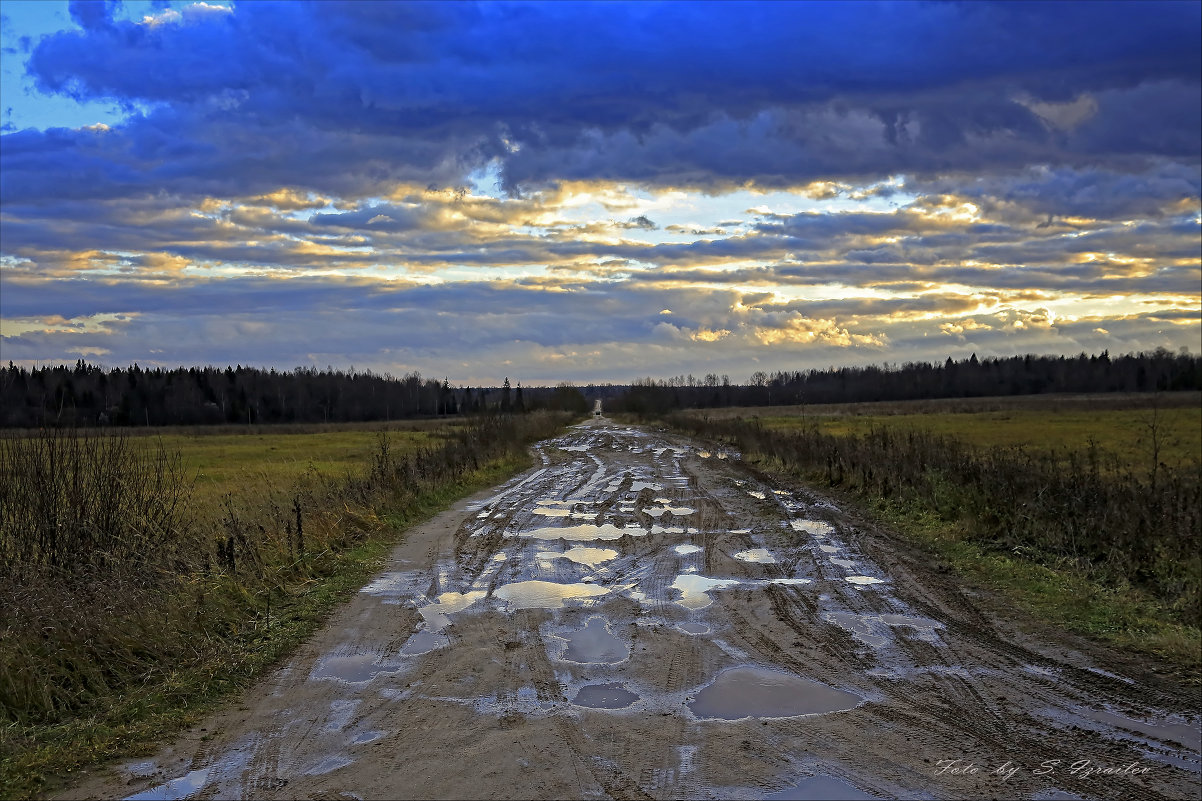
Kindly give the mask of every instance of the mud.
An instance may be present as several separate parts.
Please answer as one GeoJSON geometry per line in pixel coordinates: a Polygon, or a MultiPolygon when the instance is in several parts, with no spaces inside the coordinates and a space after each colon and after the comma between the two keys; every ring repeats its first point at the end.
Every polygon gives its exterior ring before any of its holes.
{"type": "Polygon", "coordinates": [[[538,467],[409,531],[388,566],[283,666],[229,707],[155,753],[86,776],[62,797],[134,798],[1091,798],[1124,799],[1197,798],[1201,790],[1198,697],[1141,662],[1023,621],[991,598],[963,590],[901,543],[808,488],[770,484],[728,450],[596,419],[536,448],[538,467]]]}

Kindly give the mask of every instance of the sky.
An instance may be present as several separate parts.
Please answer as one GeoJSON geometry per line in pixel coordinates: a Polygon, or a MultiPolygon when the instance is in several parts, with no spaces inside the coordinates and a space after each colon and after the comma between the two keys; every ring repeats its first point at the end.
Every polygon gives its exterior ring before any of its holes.
{"type": "Polygon", "coordinates": [[[926,2],[706,3],[68,2],[1,0],[0,25],[0,359],[28,366],[84,361],[107,366],[308,366],[442,377],[460,385],[628,382],[641,377],[718,374],[743,383],[754,373],[996,356],[1202,349],[1202,2],[926,2]]]}

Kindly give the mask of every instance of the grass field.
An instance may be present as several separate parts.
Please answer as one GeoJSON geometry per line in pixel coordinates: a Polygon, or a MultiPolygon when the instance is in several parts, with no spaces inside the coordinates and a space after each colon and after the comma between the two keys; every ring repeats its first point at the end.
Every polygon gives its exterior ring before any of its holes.
{"type": "Polygon", "coordinates": [[[1170,466],[1184,466],[1202,458],[1202,397],[1196,392],[1147,396],[1023,396],[1011,398],[959,399],[869,404],[741,408],[690,412],[719,419],[727,417],[757,418],[764,427],[788,430],[804,425],[816,425],[822,433],[838,436],[862,435],[879,426],[896,431],[922,431],[951,438],[976,447],[1022,447],[1036,451],[1065,453],[1087,449],[1091,442],[1124,465],[1137,468],[1151,466],[1153,429],[1158,434],[1159,461],[1170,466]]]}
{"type": "Polygon", "coordinates": [[[211,505],[228,493],[245,494],[269,484],[279,486],[293,484],[309,473],[327,477],[338,477],[370,465],[381,432],[388,432],[394,452],[401,454],[438,443],[453,429],[451,425],[437,421],[417,423],[376,424],[353,426],[259,426],[247,431],[221,429],[213,431],[197,428],[180,431],[165,428],[156,436],[137,437],[131,441],[138,447],[151,448],[161,442],[168,451],[179,451],[186,475],[194,480],[193,498],[198,506],[211,505]]]}

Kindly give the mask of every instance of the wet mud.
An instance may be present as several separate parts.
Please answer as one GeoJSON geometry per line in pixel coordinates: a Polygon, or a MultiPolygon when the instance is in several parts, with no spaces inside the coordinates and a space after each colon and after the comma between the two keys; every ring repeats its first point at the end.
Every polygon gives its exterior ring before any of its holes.
{"type": "Polygon", "coordinates": [[[776,486],[743,466],[738,453],[596,418],[536,448],[537,467],[409,531],[387,567],[286,664],[232,705],[147,759],[121,763],[85,778],[62,797],[135,798],[1091,798],[1124,799],[1197,798],[1202,788],[1197,694],[1141,668],[1138,662],[1012,619],[988,599],[967,593],[900,543],[805,486],[776,486]]]}

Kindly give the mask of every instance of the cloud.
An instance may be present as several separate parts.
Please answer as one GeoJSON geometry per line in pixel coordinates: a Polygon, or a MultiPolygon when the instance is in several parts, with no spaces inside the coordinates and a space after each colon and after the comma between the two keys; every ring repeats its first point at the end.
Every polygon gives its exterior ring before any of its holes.
{"type": "Polygon", "coordinates": [[[66,190],[84,198],[165,190],[186,195],[295,185],[322,193],[365,198],[398,180],[457,186],[473,171],[493,162],[511,190],[579,178],[712,187],[751,181],[768,186],[878,173],[1013,169],[1032,163],[1079,165],[1099,158],[1115,165],[1168,154],[1197,163],[1199,58],[1197,4],[1102,4],[914,3],[710,5],[703,12],[675,3],[502,5],[397,3],[245,3],[229,9],[196,4],[139,21],[115,19],[108,4],[73,3],[76,28],[42,38],[32,50],[27,68],[44,91],[145,109],[107,133],[28,131],[5,135],[5,196],[26,199],[50,197],[61,174],[88,175],[66,190]],[[1072,126],[1051,110],[1077,104],[1097,109],[1072,126]]]}

